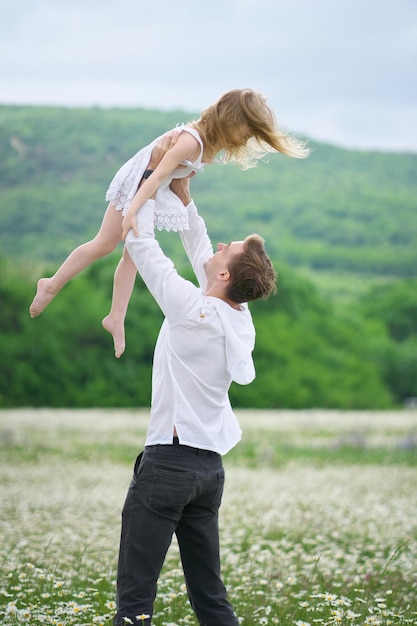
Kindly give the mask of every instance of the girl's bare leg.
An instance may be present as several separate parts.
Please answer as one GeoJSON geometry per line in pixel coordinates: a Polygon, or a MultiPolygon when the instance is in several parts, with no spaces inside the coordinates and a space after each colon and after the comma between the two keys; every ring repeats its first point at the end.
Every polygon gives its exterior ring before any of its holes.
{"type": "Polygon", "coordinates": [[[114,277],[112,303],[110,313],[102,321],[103,328],[113,335],[115,355],[118,359],[123,353],[125,349],[125,334],[124,323],[127,309],[134,285],[136,276],[136,268],[125,247],[123,253],[115,272],[114,277]]]}
{"type": "Polygon", "coordinates": [[[116,211],[113,205],[109,205],[106,211],[99,231],[93,239],[79,246],[71,253],[53,276],[49,278],[41,278],[38,282],[36,295],[30,307],[30,314],[32,318],[39,316],[61,289],[75,276],[88,266],[94,261],[108,254],[113,251],[121,240],[122,230],[122,215],[120,211],[116,211]]]}

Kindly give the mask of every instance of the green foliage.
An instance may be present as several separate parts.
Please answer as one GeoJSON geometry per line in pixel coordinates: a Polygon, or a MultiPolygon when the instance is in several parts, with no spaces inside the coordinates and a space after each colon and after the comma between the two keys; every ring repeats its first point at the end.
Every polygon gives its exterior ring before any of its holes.
{"type": "Polygon", "coordinates": [[[29,317],[28,309],[34,290],[34,284],[15,270],[6,271],[4,262],[0,284],[1,316],[0,341],[1,365],[0,406],[46,406],[63,407],[148,405],[150,398],[151,363],[154,344],[161,320],[161,315],[151,297],[143,287],[134,294],[127,323],[128,352],[121,362],[114,358],[111,337],[102,329],[100,321],[108,311],[115,258],[99,264],[68,285],[40,317],[33,319],[29,317]]]}
{"type": "MultiPolygon", "coordinates": [[[[148,406],[150,402],[151,368],[154,345],[162,319],[159,309],[139,279],[129,308],[126,326],[127,350],[120,360],[114,359],[111,338],[102,328],[100,322],[108,310],[111,296],[112,274],[118,257],[114,256],[95,264],[65,287],[42,315],[34,319],[29,318],[28,309],[34,290],[34,282],[15,267],[11,268],[3,260],[0,284],[1,315],[0,330],[0,406],[115,407],[148,406]]],[[[252,308],[257,334],[255,361],[258,377],[250,386],[233,385],[231,391],[232,404],[237,407],[275,408],[280,407],[334,407],[348,409],[374,409],[392,407],[391,385],[395,390],[395,398],[401,402],[403,390],[407,391],[403,369],[412,373],[415,361],[412,351],[387,352],[386,336],[381,325],[375,330],[370,322],[336,310],[328,301],[324,300],[312,283],[282,266],[279,294],[266,302],[253,303],[252,308]],[[386,370],[388,366],[399,374],[391,381],[387,379],[386,370]],[[384,348],[383,369],[377,357],[384,348]]]]}
{"type": "Polygon", "coordinates": [[[410,279],[373,287],[359,300],[360,312],[372,323],[382,323],[387,336],[375,346],[373,351],[375,360],[384,381],[390,388],[396,401],[401,402],[406,398],[417,397],[417,279],[410,279]]]}
{"type": "Polygon", "coordinates": [[[417,339],[417,278],[414,278],[371,288],[361,299],[361,304],[363,312],[368,319],[380,319],[385,325],[390,335],[395,341],[400,342],[405,341],[413,337],[417,339]]]}
{"type": "MultiPolygon", "coordinates": [[[[258,377],[249,387],[232,386],[231,395],[234,406],[269,407],[301,407],[384,408],[417,395],[416,332],[417,221],[415,217],[417,190],[417,155],[351,151],[315,143],[308,160],[295,160],[279,155],[270,155],[256,168],[243,172],[234,166],[215,164],[193,179],[193,193],[214,242],[242,239],[250,232],[259,232],[266,240],[269,253],[276,259],[280,277],[279,294],[268,302],[252,305],[257,332],[255,359],[258,377]],[[368,293],[364,285],[375,285],[368,293]]],[[[133,154],[159,134],[176,125],[197,118],[196,114],[127,109],[82,109],[0,106],[0,293],[0,406],[129,406],[149,404],[152,354],[162,315],[144,287],[135,290],[126,324],[128,350],[119,361],[113,358],[111,339],[99,325],[110,304],[112,280],[117,255],[94,265],[64,289],[43,315],[32,321],[27,312],[38,276],[50,274],[75,246],[96,234],[105,208],[104,195],[115,172],[133,154]]],[[[170,233],[159,233],[164,249],[182,265],[185,258],[179,240],[170,233]]]]}
{"type": "Polygon", "coordinates": [[[250,406],[266,408],[278,408],[329,407],[350,409],[369,408],[387,408],[393,403],[389,390],[384,387],[377,369],[367,353],[368,342],[367,329],[363,321],[347,317],[344,313],[337,313],[331,305],[320,297],[313,285],[288,269],[283,269],[278,296],[265,303],[253,303],[252,307],[257,329],[257,340],[255,354],[257,378],[249,387],[232,386],[231,396],[235,406],[250,406]]]}

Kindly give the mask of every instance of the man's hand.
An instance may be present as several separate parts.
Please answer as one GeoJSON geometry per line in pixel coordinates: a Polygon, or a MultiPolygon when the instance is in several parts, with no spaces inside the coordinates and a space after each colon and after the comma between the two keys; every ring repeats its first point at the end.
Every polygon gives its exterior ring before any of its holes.
{"type": "Polygon", "coordinates": [[[174,130],[171,130],[163,135],[158,141],[154,147],[152,151],[151,158],[148,165],[148,169],[155,170],[159,163],[162,159],[168,150],[172,148],[176,143],[180,134],[174,130]]]}
{"type": "MultiPolygon", "coordinates": [[[[178,139],[179,133],[174,131],[169,131],[162,136],[155,145],[152,151],[150,160],[146,169],[149,170],[155,170],[164,156],[176,143],[178,139]]],[[[128,232],[132,229],[136,238],[139,236],[136,220],[136,214],[138,209],[134,210],[133,211],[131,206],[123,219],[122,224],[122,240],[125,241],[128,232]]],[[[139,188],[148,180],[143,178],[139,184],[139,188]]],[[[155,198],[156,192],[150,198],[155,198]]]]}
{"type": "Polygon", "coordinates": [[[194,174],[194,173],[189,176],[185,178],[177,179],[173,179],[170,185],[171,191],[177,195],[184,205],[184,206],[188,206],[191,201],[190,190],[189,192],[190,179],[194,174]]]}

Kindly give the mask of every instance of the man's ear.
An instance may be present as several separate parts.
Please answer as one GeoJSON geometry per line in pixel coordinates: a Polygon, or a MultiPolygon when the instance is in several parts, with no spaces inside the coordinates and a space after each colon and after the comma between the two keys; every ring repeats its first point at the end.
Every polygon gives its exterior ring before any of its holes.
{"type": "Polygon", "coordinates": [[[230,278],[230,273],[228,270],[224,270],[220,272],[219,272],[217,276],[218,280],[222,282],[227,282],[230,278]]]}

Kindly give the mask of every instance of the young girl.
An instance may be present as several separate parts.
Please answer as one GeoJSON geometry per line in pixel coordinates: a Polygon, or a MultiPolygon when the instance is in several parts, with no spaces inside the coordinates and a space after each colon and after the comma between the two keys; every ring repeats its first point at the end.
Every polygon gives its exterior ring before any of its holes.
{"type": "MultiPolygon", "coordinates": [[[[255,165],[266,152],[278,151],[291,157],[303,158],[308,155],[308,150],[303,143],[279,130],[272,112],[262,95],[250,89],[235,89],[226,93],[214,104],[205,109],[198,120],[174,129],[178,136],[175,143],[166,153],[154,171],[147,169],[153,148],[159,138],[141,150],[120,168],[110,185],[105,198],[109,202],[100,230],[94,238],[75,249],[52,277],[38,280],[36,295],[30,307],[31,318],[38,316],[67,282],[97,259],[112,252],[131,228],[138,237],[135,215],[142,205],[155,194],[155,228],[176,231],[188,228],[186,210],[168,187],[173,178],[182,178],[202,169],[205,164],[211,163],[219,152],[223,152],[222,162],[235,162],[244,169],[255,165]]],[[[102,325],[113,337],[116,357],[120,357],[125,348],[124,321],[137,270],[125,249],[114,276],[112,305],[109,315],[103,319],[102,325]]]]}

